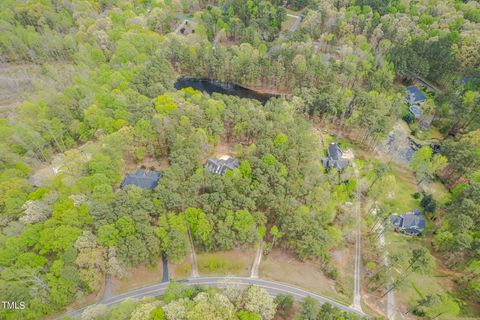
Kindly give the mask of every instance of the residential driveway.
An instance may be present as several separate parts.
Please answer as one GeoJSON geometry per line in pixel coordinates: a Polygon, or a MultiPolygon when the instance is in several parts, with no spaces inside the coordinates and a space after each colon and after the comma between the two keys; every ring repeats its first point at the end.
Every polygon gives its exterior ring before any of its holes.
{"type": "MultiPolygon", "coordinates": [[[[364,317],[364,313],[352,307],[347,306],[326,297],[312,293],[308,291],[286,284],[267,280],[244,277],[203,277],[201,278],[193,278],[179,282],[185,283],[188,286],[198,285],[216,287],[220,288],[233,285],[255,285],[264,288],[273,296],[281,294],[289,294],[296,300],[300,300],[308,296],[312,297],[321,303],[329,303],[345,311],[351,312],[364,317]]],[[[169,282],[165,282],[144,288],[130,291],[110,298],[100,303],[109,307],[130,298],[134,298],[139,299],[150,296],[160,296],[164,294],[168,286],[169,282]]],[[[63,316],[76,317],[77,319],[87,307],[65,313],[63,316]]],[[[61,317],[56,318],[61,320],[61,317]]]]}

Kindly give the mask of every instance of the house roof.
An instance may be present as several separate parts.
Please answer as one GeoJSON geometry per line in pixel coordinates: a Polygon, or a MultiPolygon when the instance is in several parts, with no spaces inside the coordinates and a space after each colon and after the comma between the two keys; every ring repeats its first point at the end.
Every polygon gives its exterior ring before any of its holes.
{"type": "Polygon", "coordinates": [[[343,158],[343,153],[337,143],[333,142],[329,145],[328,152],[328,154],[327,158],[322,160],[323,165],[328,169],[334,168],[338,170],[342,170],[348,165],[348,161],[347,160],[343,158]]]}
{"type": "Polygon", "coordinates": [[[414,212],[409,212],[404,214],[400,216],[396,215],[392,215],[391,220],[392,225],[397,228],[406,233],[411,234],[420,234],[425,228],[425,219],[421,215],[419,211],[415,210],[414,212]]]}
{"type": "Polygon", "coordinates": [[[407,98],[409,102],[409,104],[416,104],[424,102],[426,100],[426,96],[424,94],[418,87],[414,86],[411,86],[407,87],[407,98]]]}
{"type": "Polygon", "coordinates": [[[123,188],[129,185],[134,185],[141,188],[148,189],[154,189],[158,184],[161,176],[161,172],[149,171],[143,169],[139,169],[133,173],[129,173],[125,178],[120,185],[120,188],[123,188]]]}
{"type": "Polygon", "coordinates": [[[334,160],[339,160],[342,158],[342,154],[343,154],[340,148],[337,143],[333,142],[329,145],[328,153],[328,157],[334,160]]]}
{"type": "Polygon", "coordinates": [[[224,175],[225,174],[227,170],[233,170],[239,166],[240,162],[236,159],[232,157],[227,156],[227,157],[224,156],[219,159],[214,158],[208,159],[205,165],[205,169],[209,172],[217,174],[224,175]]]}

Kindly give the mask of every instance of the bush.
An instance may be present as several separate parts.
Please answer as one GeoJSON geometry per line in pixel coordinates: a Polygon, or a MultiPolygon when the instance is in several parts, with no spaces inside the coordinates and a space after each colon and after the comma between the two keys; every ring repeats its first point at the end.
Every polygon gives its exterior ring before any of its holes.
{"type": "Polygon", "coordinates": [[[421,195],[421,194],[422,193],[416,192],[412,195],[414,199],[420,199],[421,195]]]}
{"type": "Polygon", "coordinates": [[[277,316],[278,316],[282,319],[287,319],[290,311],[293,306],[293,301],[294,303],[293,297],[289,295],[285,295],[281,294],[282,295],[278,295],[274,300],[275,305],[276,303],[277,309],[277,316]]]}
{"type": "Polygon", "coordinates": [[[333,280],[336,280],[338,276],[338,271],[336,267],[331,265],[328,265],[326,269],[326,273],[327,277],[328,277],[333,280]]]}
{"type": "Polygon", "coordinates": [[[165,313],[162,308],[163,307],[159,306],[153,310],[152,311],[150,314],[150,317],[154,320],[164,320],[165,318],[165,313]]]}
{"type": "Polygon", "coordinates": [[[415,122],[415,117],[410,111],[408,112],[403,116],[403,120],[408,124],[411,124],[415,122]]]}
{"type": "Polygon", "coordinates": [[[433,197],[431,194],[424,194],[420,204],[426,213],[434,213],[437,207],[437,202],[433,197]]]}
{"type": "Polygon", "coordinates": [[[423,309],[423,307],[417,307],[413,310],[413,314],[419,317],[424,317],[426,316],[426,312],[423,309]]]}

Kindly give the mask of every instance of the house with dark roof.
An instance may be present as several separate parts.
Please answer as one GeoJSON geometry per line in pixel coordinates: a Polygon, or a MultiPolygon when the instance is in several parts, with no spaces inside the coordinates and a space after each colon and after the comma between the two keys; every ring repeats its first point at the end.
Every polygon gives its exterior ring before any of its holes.
{"type": "Polygon", "coordinates": [[[334,168],[339,171],[340,171],[347,167],[348,165],[348,160],[343,157],[343,153],[337,143],[333,142],[329,145],[329,147],[327,153],[327,158],[323,159],[322,158],[322,163],[327,169],[331,169],[334,168]]]}
{"type": "Polygon", "coordinates": [[[402,215],[392,215],[390,220],[392,225],[397,232],[402,232],[409,235],[419,235],[424,231],[425,227],[425,219],[421,214],[420,210],[416,209],[416,210],[412,212],[408,212],[402,215]]]}
{"type": "Polygon", "coordinates": [[[422,104],[426,101],[426,97],[422,91],[416,86],[411,86],[407,87],[407,103],[410,105],[418,105],[422,104]]]}
{"type": "Polygon", "coordinates": [[[136,186],[140,188],[153,190],[158,184],[161,176],[160,172],[145,170],[147,169],[139,169],[133,173],[129,173],[124,179],[120,185],[120,188],[124,188],[127,186],[132,185],[136,186]]]}
{"type": "Polygon", "coordinates": [[[218,159],[216,158],[212,158],[208,159],[205,165],[205,170],[206,170],[211,173],[223,175],[225,175],[226,171],[229,170],[233,170],[239,166],[240,162],[236,159],[232,157],[228,156],[223,156],[218,159]]]}

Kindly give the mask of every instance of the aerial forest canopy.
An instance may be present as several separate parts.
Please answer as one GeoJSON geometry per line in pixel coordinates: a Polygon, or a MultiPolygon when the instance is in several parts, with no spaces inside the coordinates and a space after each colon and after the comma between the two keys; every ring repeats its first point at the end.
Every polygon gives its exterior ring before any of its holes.
{"type": "Polygon", "coordinates": [[[340,173],[333,170],[326,173],[321,163],[322,147],[311,122],[332,124],[340,131],[355,132],[358,143],[372,150],[384,138],[401,115],[405,92],[394,84],[396,80],[424,78],[442,89],[435,97],[434,122],[447,137],[442,143],[440,152],[450,160],[440,176],[453,188],[453,201],[445,207],[447,219],[432,243],[438,252],[449,252],[449,264],[471,268],[462,284],[475,298],[480,298],[479,248],[480,196],[480,3],[473,1],[414,1],[220,0],[120,0],[46,0],[26,1],[4,0],[0,3],[0,63],[17,66],[34,65],[44,82],[32,81],[32,96],[10,108],[0,108],[0,296],[5,300],[27,302],[27,310],[1,310],[0,319],[35,319],[58,312],[78,298],[100,291],[106,272],[122,277],[130,267],[156,264],[162,255],[175,262],[188,254],[188,232],[197,250],[212,252],[253,244],[265,235],[301,259],[311,259],[329,265],[331,250],[343,241],[344,204],[352,200],[358,183],[351,167],[340,173]],[[258,101],[217,94],[208,95],[192,89],[174,90],[174,83],[180,75],[220,80],[280,94],[263,105],[258,101]],[[153,191],[130,187],[120,190],[119,185],[128,171],[153,160],[162,165],[160,184],[153,191]],[[241,165],[223,176],[211,174],[202,167],[207,159],[225,146],[233,150],[241,165]],[[304,9],[302,27],[285,37],[281,31],[288,14],[284,6],[290,10],[304,9]],[[195,32],[185,36],[173,31],[184,21],[195,25],[195,32]],[[40,177],[46,166],[56,174],[40,177]]]}

